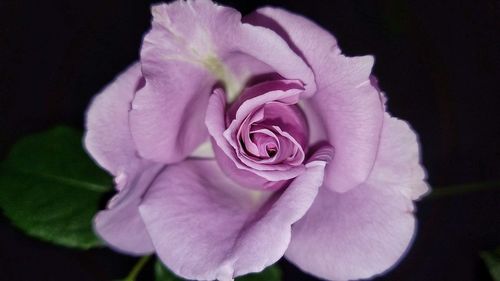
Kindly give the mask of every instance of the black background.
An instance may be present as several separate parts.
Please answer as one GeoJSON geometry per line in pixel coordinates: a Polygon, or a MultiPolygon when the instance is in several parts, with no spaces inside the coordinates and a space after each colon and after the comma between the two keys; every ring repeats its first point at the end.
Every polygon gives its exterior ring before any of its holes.
{"type": "MultiPolygon", "coordinates": [[[[416,1],[394,0],[364,1],[284,1],[218,1],[236,8],[245,14],[260,6],[272,4],[306,15],[334,34],[346,55],[374,54],[376,58],[374,71],[389,99],[389,109],[395,116],[408,120],[420,135],[424,163],[428,171],[430,184],[435,188],[456,184],[496,180],[500,178],[499,53],[500,5],[498,1],[416,1]]],[[[82,128],[84,112],[91,97],[116,75],[138,58],[142,35],[148,30],[150,22],[149,3],[142,1],[109,0],[97,1],[0,1],[0,157],[4,156],[12,144],[20,137],[61,124],[82,128]]],[[[394,270],[376,280],[444,281],[449,280],[491,280],[477,252],[500,246],[500,189],[496,189],[422,201],[418,203],[419,232],[415,242],[406,258],[394,270]]],[[[98,249],[81,252],[51,245],[31,239],[10,225],[6,218],[0,216],[0,280],[110,280],[124,277],[135,262],[135,258],[123,256],[106,249],[98,249]]],[[[317,280],[302,273],[287,261],[281,261],[285,280],[317,280]]],[[[152,278],[150,266],[141,277],[145,280],[152,278]]]]}

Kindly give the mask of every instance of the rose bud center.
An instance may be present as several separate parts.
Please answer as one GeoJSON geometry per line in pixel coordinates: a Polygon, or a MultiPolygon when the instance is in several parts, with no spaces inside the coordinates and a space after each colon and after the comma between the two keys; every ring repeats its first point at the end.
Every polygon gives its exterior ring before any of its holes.
{"type": "Polygon", "coordinates": [[[265,104],[253,110],[245,119],[238,130],[237,137],[239,145],[238,149],[243,157],[254,162],[267,165],[284,164],[295,166],[300,165],[304,160],[307,141],[307,130],[305,118],[298,106],[294,105],[289,105],[282,102],[273,101],[265,104]]]}
{"type": "MultiPolygon", "coordinates": [[[[303,85],[300,81],[283,79],[264,82],[245,88],[237,100],[228,106],[226,114],[226,128],[222,136],[228,144],[225,154],[232,160],[237,168],[257,175],[262,179],[266,180],[265,186],[280,186],[288,180],[297,176],[303,172],[309,136],[309,131],[306,119],[304,114],[297,104],[304,90],[303,85]]],[[[239,179],[246,177],[242,175],[239,179]]]]}

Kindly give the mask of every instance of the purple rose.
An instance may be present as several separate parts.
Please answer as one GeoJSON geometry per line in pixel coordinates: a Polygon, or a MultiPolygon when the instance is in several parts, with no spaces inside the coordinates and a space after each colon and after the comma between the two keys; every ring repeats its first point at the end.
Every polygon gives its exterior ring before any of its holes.
{"type": "Polygon", "coordinates": [[[336,280],[366,278],[385,271],[396,263],[406,250],[414,234],[415,224],[413,202],[428,191],[424,171],[420,164],[417,138],[408,125],[385,112],[385,99],[371,73],[373,57],[344,57],[332,35],[304,17],[276,8],[262,8],[242,18],[238,11],[204,0],[176,2],[154,6],[152,28],[144,38],[139,62],[132,65],[94,99],[87,113],[86,148],[100,165],[114,175],[118,193],[95,218],[95,230],[110,246],[127,253],[140,255],[155,252],[168,268],[183,278],[202,280],[228,280],[247,273],[261,271],[284,256],[303,270],[321,278],[336,280]]]}

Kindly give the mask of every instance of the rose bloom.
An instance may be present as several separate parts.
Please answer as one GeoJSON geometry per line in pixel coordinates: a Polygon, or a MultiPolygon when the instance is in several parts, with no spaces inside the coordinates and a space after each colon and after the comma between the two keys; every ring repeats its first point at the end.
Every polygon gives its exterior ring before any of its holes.
{"type": "Polygon", "coordinates": [[[154,5],[152,9],[152,29],[145,35],[140,53],[140,60],[122,73],[94,99],[87,113],[85,144],[88,151],[97,162],[114,176],[118,193],[110,201],[106,209],[98,213],[94,222],[96,233],[113,248],[126,253],[140,255],[155,253],[168,268],[181,277],[199,280],[228,280],[252,272],[258,272],[284,257],[304,271],[323,279],[344,280],[367,278],[385,271],[395,264],[407,250],[415,232],[414,201],[428,191],[424,171],[419,162],[419,151],[416,135],[405,122],[392,117],[386,111],[385,99],[371,73],[374,60],[371,56],[347,57],[342,54],[335,38],[310,20],[278,8],[262,8],[242,18],[238,11],[203,0],[154,5]]]}

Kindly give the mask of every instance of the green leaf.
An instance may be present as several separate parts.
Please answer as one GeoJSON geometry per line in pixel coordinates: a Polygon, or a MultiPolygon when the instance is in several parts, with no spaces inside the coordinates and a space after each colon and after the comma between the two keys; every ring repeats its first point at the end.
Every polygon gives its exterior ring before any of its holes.
{"type": "Polygon", "coordinates": [[[495,281],[500,281],[500,247],[495,250],[491,251],[485,251],[480,254],[482,258],[486,264],[489,270],[492,277],[495,281]]]}
{"type": "MultiPolygon", "coordinates": [[[[276,264],[272,266],[268,267],[263,271],[259,273],[250,274],[240,277],[236,278],[236,281],[281,281],[281,271],[276,264]]],[[[155,281],[185,281],[185,279],[180,278],[176,276],[171,272],[158,260],[157,260],[155,264],[155,281]]]]}
{"type": "Polygon", "coordinates": [[[14,146],[5,161],[0,164],[0,206],[7,217],[11,219],[12,223],[31,236],[60,245],[85,249],[99,245],[100,241],[93,232],[91,225],[92,218],[98,210],[100,200],[103,194],[111,189],[112,183],[111,177],[99,168],[87,155],[82,146],[82,134],[70,128],[64,127],[58,127],[46,132],[30,136],[23,139],[14,146]]]}
{"type": "Polygon", "coordinates": [[[273,265],[273,266],[268,267],[263,271],[259,273],[249,274],[242,277],[237,278],[236,280],[239,281],[277,281],[281,280],[281,271],[277,265],[273,265]]]}
{"type": "Polygon", "coordinates": [[[181,281],[186,280],[180,278],[176,276],[171,272],[157,259],[155,263],[154,269],[155,275],[155,281],[181,281]]]}

